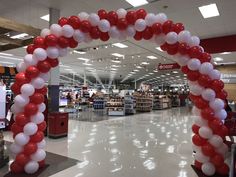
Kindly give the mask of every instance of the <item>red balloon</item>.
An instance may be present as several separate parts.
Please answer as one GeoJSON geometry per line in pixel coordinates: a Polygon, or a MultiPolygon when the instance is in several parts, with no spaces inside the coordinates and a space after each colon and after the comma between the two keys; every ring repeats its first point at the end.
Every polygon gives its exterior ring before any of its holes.
{"type": "Polygon", "coordinates": [[[203,109],[201,112],[201,114],[202,118],[203,118],[210,121],[214,119],[214,110],[212,110],[212,109],[208,107],[208,108],[203,109]]]}
{"type": "Polygon", "coordinates": [[[36,89],[35,92],[35,93],[39,93],[43,95],[46,95],[48,90],[47,87],[44,87],[40,89],[36,89]]]}
{"type": "Polygon", "coordinates": [[[89,21],[85,20],[84,19],[81,23],[80,28],[82,32],[87,33],[90,31],[92,26],[91,25],[89,21]]]}
{"type": "Polygon", "coordinates": [[[171,55],[173,55],[177,54],[178,50],[178,47],[179,43],[178,42],[174,44],[167,44],[167,53],[171,55]]]}
{"type": "Polygon", "coordinates": [[[228,175],[229,173],[229,168],[227,164],[225,162],[221,167],[217,168],[216,169],[217,173],[218,173],[222,175],[228,175]]]}
{"type": "Polygon", "coordinates": [[[188,72],[190,72],[189,68],[187,66],[183,66],[182,65],[181,70],[184,74],[188,74],[188,72]]]}
{"type": "Polygon", "coordinates": [[[39,168],[41,168],[45,166],[45,160],[41,160],[43,161],[38,162],[39,166],[39,168]]]}
{"type": "Polygon", "coordinates": [[[194,46],[190,48],[188,53],[191,58],[200,58],[202,54],[202,49],[198,46],[194,46]]]}
{"type": "Polygon", "coordinates": [[[218,120],[220,119],[215,118],[214,120],[208,122],[208,126],[214,131],[212,132],[218,132],[216,131],[220,130],[223,125],[222,121],[218,120]]]}
{"type": "Polygon", "coordinates": [[[38,36],[34,38],[33,43],[37,46],[44,46],[44,38],[40,36],[38,36]]]}
{"type": "Polygon", "coordinates": [[[144,9],[140,9],[136,11],[137,19],[145,19],[145,18],[147,14],[147,13],[144,9]]]}
{"type": "Polygon", "coordinates": [[[195,102],[195,106],[200,109],[204,109],[204,108],[208,107],[208,102],[206,101],[201,97],[200,97],[196,99],[195,102]]]}
{"type": "Polygon", "coordinates": [[[127,28],[128,24],[128,23],[125,18],[120,18],[119,20],[118,18],[117,27],[119,30],[125,30],[127,28]]]}
{"type": "Polygon", "coordinates": [[[128,23],[134,25],[137,19],[137,15],[135,11],[128,11],[126,15],[126,19],[128,23]]]}
{"type": "Polygon", "coordinates": [[[118,16],[116,12],[114,11],[110,11],[107,15],[107,19],[110,23],[110,25],[116,25],[118,20],[118,16]]]}
{"type": "Polygon", "coordinates": [[[188,80],[193,81],[197,81],[199,78],[200,77],[200,73],[198,71],[194,71],[190,70],[189,71],[187,75],[188,80]]]}
{"type": "Polygon", "coordinates": [[[203,138],[196,134],[192,137],[192,141],[195,145],[200,146],[204,145],[207,141],[207,140],[203,138]]]}
{"type": "Polygon", "coordinates": [[[190,101],[196,102],[194,101],[200,97],[200,96],[193,95],[192,93],[189,93],[189,98],[192,100],[190,101]]]}
{"type": "Polygon", "coordinates": [[[39,61],[37,65],[38,70],[43,73],[46,73],[50,71],[51,67],[50,63],[48,61],[44,60],[45,61],[39,61]]]}
{"type": "Polygon", "coordinates": [[[177,34],[184,30],[185,29],[183,24],[181,23],[177,23],[173,25],[173,31],[177,33],[177,34]]]}
{"type": "Polygon", "coordinates": [[[107,12],[103,9],[102,9],[98,11],[98,15],[100,18],[101,19],[107,19],[107,12]]]}
{"type": "Polygon", "coordinates": [[[134,36],[134,39],[138,41],[142,40],[142,32],[139,32],[137,31],[134,36]]]}
{"type": "Polygon", "coordinates": [[[229,135],[229,131],[227,127],[224,125],[220,128],[222,129],[220,130],[224,136],[224,137],[229,135]]]}
{"type": "Polygon", "coordinates": [[[44,137],[44,133],[41,131],[37,131],[35,134],[30,137],[30,142],[37,143],[41,142],[42,141],[44,137]]]}
{"type": "Polygon", "coordinates": [[[148,40],[152,38],[153,36],[153,32],[151,27],[147,27],[142,33],[143,39],[148,40]]]}
{"type": "Polygon", "coordinates": [[[73,27],[75,29],[79,29],[80,27],[80,22],[81,24],[79,17],[75,16],[71,16],[68,18],[68,22],[67,23],[73,27]]]}
{"type": "Polygon", "coordinates": [[[209,143],[206,143],[206,144],[202,146],[202,153],[207,156],[211,157],[215,155],[215,151],[213,146],[209,143]]]}
{"type": "Polygon", "coordinates": [[[31,44],[27,46],[26,50],[28,54],[33,54],[33,53],[36,48],[37,47],[33,44],[31,44]]]}
{"type": "Polygon", "coordinates": [[[37,144],[35,143],[30,142],[24,146],[24,154],[29,155],[33,154],[34,153],[37,151],[37,144]]]}
{"type": "Polygon", "coordinates": [[[101,34],[101,32],[97,26],[96,27],[92,27],[90,31],[90,37],[93,39],[99,39],[101,34]]]}
{"type": "Polygon", "coordinates": [[[165,43],[160,46],[161,50],[166,51],[167,51],[168,47],[168,45],[169,44],[165,43]]]}
{"type": "Polygon", "coordinates": [[[187,54],[190,48],[186,43],[180,43],[178,48],[178,52],[183,55],[187,54]]]}
{"type": "Polygon", "coordinates": [[[154,23],[152,26],[152,30],[154,34],[158,35],[162,33],[162,27],[161,23],[154,23]]]}
{"type": "Polygon", "coordinates": [[[59,63],[58,59],[51,59],[49,58],[45,60],[48,62],[49,62],[51,67],[53,68],[58,66],[59,64],[59,63]]]}
{"type": "Polygon", "coordinates": [[[101,32],[100,39],[100,40],[104,41],[108,41],[110,37],[109,38],[108,32],[103,33],[105,32],[101,32]]]}
{"type": "Polygon", "coordinates": [[[43,122],[37,125],[38,126],[38,130],[44,132],[47,126],[46,121],[43,121],[43,122]]]}
{"type": "Polygon", "coordinates": [[[45,39],[45,44],[48,46],[56,46],[58,42],[58,38],[53,34],[50,34],[46,36],[45,39]]]}
{"type": "Polygon", "coordinates": [[[58,38],[58,43],[59,47],[64,48],[68,47],[69,46],[69,42],[68,38],[67,38],[63,36],[62,36],[58,38]]]}
{"type": "Polygon", "coordinates": [[[40,104],[44,102],[44,95],[39,93],[35,93],[31,96],[30,97],[30,102],[36,104],[40,104]]]}
{"type": "Polygon", "coordinates": [[[203,52],[200,58],[199,58],[201,62],[202,63],[206,62],[210,62],[212,57],[211,56],[209,53],[204,52],[204,54],[203,52]]]}
{"type": "Polygon", "coordinates": [[[22,153],[21,153],[17,155],[15,159],[16,163],[22,166],[24,166],[28,163],[30,159],[26,154],[22,153]]]}
{"type": "Polygon", "coordinates": [[[214,92],[219,92],[224,88],[224,84],[223,81],[219,80],[213,80],[211,84],[211,88],[214,90],[216,91],[214,92]]]}
{"type": "Polygon", "coordinates": [[[17,74],[16,74],[15,78],[16,82],[16,84],[22,85],[30,82],[31,81],[27,78],[25,73],[21,72],[17,74]]]}
{"type": "Polygon", "coordinates": [[[15,134],[17,134],[23,132],[23,127],[18,125],[19,124],[13,123],[11,127],[11,131],[15,134]]]}
{"type": "Polygon", "coordinates": [[[194,165],[197,169],[201,170],[202,163],[197,161],[197,160],[194,161],[194,165]]]}
{"type": "Polygon", "coordinates": [[[224,100],[226,99],[228,95],[226,91],[225,90],[221,90],[221,91],[216,93],[216,97],[221,99],[224,100]]]}
{"type": "Polygon", "coordinates": [[[194,124],[192,126],[192,131],[193,133],[198,134],[200,127],[198,125],[194,124]]]}
{"type": "Polygon", "coordinates": [[[216,153],[210,160],[216,167],[218,167],[222,166],[224,162],[224,157],[223,159],[222,155],[216,153]]]}
{"type": "Polygon", "coordinates": [[[40,73],[41,72],[37,69],[38,68],[34,66],[30,66],[26,69],[25,73],[26,77],[30,79],[36,78],[40,73]]]}
{"type": "Polygon", "coordinates": [[[22,126],[22,127],[30,121],[30,119],[23,113],[18,113],[20,114],[16,115],[15,119],[15,123],[20,126],[22,126]]]}
{"type": "Polygon", "coordinates": [[[24,108],[24,112],[26,116],[31,116],[37,113],[38,109],[37,105],[32,103],[27,104],[24,108]]]}
{"type": "Polygon", "coordinates": [[[15,160],[12,164],[11,162],[10,168],[11,172],[17,174],[22,173],[24,170],[24,166],[22,166],[16,163],[16,162],[15,160]]]}
{"type": "Polygon", "coordinates": [[[202,86],[205,87],[209,87],[211,85],[211,81],[212,81],[210,77],[208,75],[204,75],[202,73],[198,79],[198,83],[202,86]]]}
{"type": "Polygon", "coordinates": [[[69,47],[72,48],[76,48],[78,46],[78,42],[74,40],[73,36],[72,38],[69,39],[69,47]]]}
{"type": "Polygon", "coordinates": [[[15,83],[11,85],[11,89],[15,95],[17,95],[21,93],[20,88],[20,86],[16,83],[15,83]]]}
{"type": "Polygon", "coordinates": [[[166,34],[172,31],[173,27],[173,21],[169,20],[168,20],[165,22],[164,23],[162,26],[162,30],[164,34],[166,34]]]}
{"type": "Polygon", "coordinates": [[[66,17],[62,17],[58,20],[58,24],[61,26],[65,26],[64,25],[68,24],[68,19],[66,17]]]}

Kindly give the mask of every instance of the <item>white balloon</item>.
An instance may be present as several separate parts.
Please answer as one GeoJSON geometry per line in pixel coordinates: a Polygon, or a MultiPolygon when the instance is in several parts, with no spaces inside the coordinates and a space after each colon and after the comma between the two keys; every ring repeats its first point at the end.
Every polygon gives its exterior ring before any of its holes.
{"type": "Polygon", "coordinates": [[[186,55],[181,55],[183,56],[178,56],[180,57],[176,58],[176,62],[181,66],[183,66],[187,65],[188,62],[190,58],[186,55]]]}
{"type": "Polygon", "coordinates": [[[27,56],[26,54],[24,58],[24,62],[26,66],[26,67],[31,66],[35,66],[36,65],[38,61],[35,59],[34,59],[32,54],[27,54],[27,56]]]}
{"type": "Polygon", "coordinates": [[[80,43],[84,41],[85,37],[85,34],[79,30],[75,30],[73,37],[76,41],[80,43]]]}
{"type": "Polygon", "coordinates": [[[19,107],[18,105],[14,104],[11,106],[11,112],[14,114],[19,114],[17,113],[23,112],[24,108],[23,110],[23,107],[19,107]]]}
{"type": "Polygon", "coordinates": [[[37,151],[33,154],[30,156],[32,160],[39,162],[45,159],[46,155],[46,152],[42,149],[37,149],[37,151]]]}
{"type": "Polygon", "coordinates": [[[42,112],[38,112],[38,113],[32,116],[31,117],[31,121],[36,124],[39,124],[43,122],[44,120],[44,116],[42,112]]]}
{"type": "Polygon", "coordinates": [[[81,12],[78,14],[78,18],[79,17],[81,21],[86,20],[88,20],[89,16],[89,14],[85,12],[81,12]]]}
{"type": "Polygon", "coordinates": [[[193,106],[192,111],[193,114],[197,116],[200,116],[201,114],[201,110],[199,109],[195,106],[193,106]]]}
{"type": "Polygon", "coordinates": [[[42,103],[38,105],[38,111],[40,112],[44,112],[46,108],[46,105],[43,103],[42,103]]]}
{"type": "Polygon", "coordinates": [[[178,34],[174,32],[169,32],[166,36],[166,38],[165,39],[168,44],[175,44],[178,40],[178,34]]]}
{"type": "Polygon", "coordinates": [[[64,25],[62,28],[62,35],[68,38],[72,37],[74,33],[74,30],[72,26],[68,25],[64,25]]]}
{"type": "Polygon", "coordinates": [[[23,133],[20,133],[16,135],[15,138],[15,143],[18,145],[23,146],[27,144],[29,141],[30,139],[31,138],[23,133]]]}
{"type": "Polygon", "coordinates": [[[136,32],[134,28],[134,26],[130,25],[129,25],[126,30],[127,34],[127,36],[132,37],[134,37],[136,32]]]}
{"type": "Polygon", "coordinates": [[[190,85],[189,88],[191,93],[197,96],[201,95],[202,91],[203,93],[204,88],[197,84],[193,85],[190,85]]]}
{"type": "Polygon", "coordinates": [[[136,21],[134,26],[136,30],[140,32],[145,30],[146,26],[146,24],[145,20],[141,19],[140,19],[136,20],[136,21]]]}
{"type": "Polygon", "coordinates": [[[59,57],[59,51],[57,47],[49,47],[46,49],[48,57],[54,59],[59,57]]]}
{"type": "Polygon", "coordinates": [[[193,119],[194,119],[194,123],[199,126],[202,127],[203,126],[207,126],[208,125],[208,121],[204,119],[199,116],[194,116],[193,119]]]}
{"type": "Polygon", "coordinates": [[[33,95],[35,91],[34,87],[30,84],[23,84],[21,87],[21,94],[27,96],[32,96],[33,95]]]}
{"type": "Polygon", "coordinates": [[[227,116],[227,111],[226,113],[225,109],[222,109],[216,112],[215,113],[215,117],[216,117],[221,120],[225,120],[227,116]]]}
{"type": "Polygon", "coordinates": [[[224,108],[224,103],[221,99],[217,98],[213,100],[212,100],[209,105],[210,105],[211,108],[215,111],[216,111],[220,110],[224,108]]]}
{"type": "Polygon", "coordinates": [[[192,144],[192,148],[195,152],[200,151],[201,151],[201,147],[196,145],[193,143],[192,144]]]}
{"type": "Polygon", "coordinates": [[[112,26],[109,31],[108,33],[111,38],[118,38],[120,34],[116,26],[112,26]]]}
{"type": "Polygon", "coordinates": [[[19,94],[21,95],[17,95],[15,98],[15,104],[20,107],[23,107],[29,103],[29,101],[30,101],[28,96],[23,95],[19,94]]]}
{"type": "Polygon", "coordinates": [[[221,74],[220,71],[219,71],[215,69],[213,69],[209,74],[210,78],[214,80],[215,79],[219,80],[221,78],[221,74]]]}
{"type": "Polygon", "coordinates": [[[167,21],[167,17],[166,14],[162,13],[160,13],[156,15],[156,23],[161,23],[162,24],[167,21]]]}
{"type": "Polygon", "coordinates": [[[24,133],[24,134],[29,136],[33,135],[37,132],[38,128],[36,124],[32,122],[30,122],[26,124],[23,129],[24,133]]]}
{"type": "Polygon", "coordinates": [[[68,52],[68,48],[58,48],[59,52],[59,56],[62,57],[67,56],[68,52]]]}
{"type": "Polygon", "coordinates": [[[181,31],[178,35],[178,41],[182,43],[184,42],[188,44],[190,42],[191,38],[191,36],[190,32],[185,30],[186,31],[181,31]]]}
{"type": "Polygon", "coordinates": [[[97,26],[99,24],[100,18],[97,14],[93,13],[91,13],[88,18],[88,20],[91,24],[93,26],[97,26]]]}
{"type": "Polygon", "coordinates": [[[223,143],[220,147],[216,149],[216,152],[220,153],[221,155],[225,157],[227,153],[228,151],[229,153],[229,149],[227,145],[223,143]]]}
{"type": "Polygon", "coordinates": [[[49,80],[50,76],[49,72],[45,73],[40,73],[38,77],[41,78],[46,82],[49,80]]]}
{"type": "Polygon", "coordinates": [[[28,174],[33,174],[38,171],[39,167],[39,166],[38,162],[34,161],[29,161],[24,167],[24,171],[28,174]]]}
{"type": "Polygon", "coordinates": [[[36,48],[33,53],[33,59],[38,59],[36,60],[42,61],[46,59],[47,58],[47,54],[45,50],[42,48],[36,48]]]}
{"type": "Polygon", "coordinates": [[[208,62],[205,62],[201,64],[199,71],[201,74],[204,74],[208,75],[212,72],[213,68],[213,65],[212,64],[208,62]]]}
{"type": "Polygon", "coordinates": [[[202,138],[209,139],[213,136],[213,132],[212,131],[209,127],[205,126],[201,126],[203,127],[200,127],[199,132],[199,134],[202,138]]]}
{"type": "Polygon", "coordinates": [[[200,42],[200,41],[199,37],[195,36],[192,36],[190,40],[189,45],[191,47],[195,46],[199,46],[200,42]]]}
{"type": "Polygon", "coordinates": [[[216,135],[213,135],[209,141],[210,144],[217,148],[221,146],[223,144],[223,140],[220,136],[216,135]]]}
{"type": "Polygon", "coordinates": [[[152,26],[155,22],[156,24],[156,15],[152,13],[148,13],[145,18],[145,23],[146,21],[147,26],[152,26]]]}
{"type": "Polygon", "coordinates": [[[195,71],[199,69],[201,65],[201,64],[200,60],[196,58],[193,58],[189,60],[187,64],[189,69],[195,71]]]}
{"type": "Polygon", "coordinates": [[[202,96],[204,100],[209,101],[211,101],[215,99],[216,94],[214,90],[208,88],[202,91],[204,92],[201,93],[201,97],[202,96]]]}
{"type": "Polygon", "coordinates": [[[56,24],[52,24],[50,27],[51,34],[53,34],[57,37],[60,37],[62,34],[62,27],[60,25],[56,24]]]}
{"type": "Polygon", "coordinates": [[[18,154],[22,152],[23,151],[23,147],[15,143],[12,143],[10,146],[10,151],[13,153],[18,154]]]}
{"type": "Polygon", "coordinates": [[[165,43],[165,35],[163,34],[159,34],[161,35],[155,35],[155,43],[159,46],[165,43]]]}
{"type": "Polygon", "coordinates": [[[50,34],[50,30],[47,28],[45,28],[41,30],[40,36],[44,38],[48,35],[50,34]]]}
{"type": "Polygon", "coordinates": [[[197,151],[195,154],[194,158],[199,162],[204,163],[209,161],[211,159],[209,157],[204,155],[201,151],[197,151]]]}
{"type": "Polygon", "coordinates": [[[45,82],[42,78],[38,77],[34,79],[32,79],[31,84],[35,87],[33,88],[39,89],[43,88],[45,84],[45,82]]]}
{"type": "Polygon", "coordinates": [[[46,141],[43,139],[41,142],[37,143],[38,148],[42,149],[46,147],[46,141]]]}
{"type": "Polygon", "coordinates": [[[93,42],[92,41],[92,39],[88,33],[86,33],[85,36],[84,42],[87,43],[93,42]]]}
{"type": "Polygon", "coordinates": [[[118,16],[118,18],[125,18],[127,13],[127,11],[125,9],[121,8],[116,11],[116,12],[118,16]]]}
{"type": "Polygon", "coordinates": [[[126,31],[121,31],[119,32],[120,34],[118,38],[120,40],[125,40],[127,37],[126,31]]]}
{"type": "Polygon", "coordinates": [[[110,24],[108,20],[104,19],[103,19],[99,22],[98,26],[99,30],[103,32],[108,32],[110,29],[110,24]]]}
{"type": "Polygon", "coordinates": [[[16,68],[18,72],[24,72],[26,69],[26,64],[23,62],[21,62],[17,64],[16,68]]]}
{"type": "Polygon", "coordinates": [[[204,174],[208,176],[211,176],[215,174],[216,170],[214,165],[210,162],[205,162],[207,163],[203,163],[201,167],[201,169],[204,174]]]}

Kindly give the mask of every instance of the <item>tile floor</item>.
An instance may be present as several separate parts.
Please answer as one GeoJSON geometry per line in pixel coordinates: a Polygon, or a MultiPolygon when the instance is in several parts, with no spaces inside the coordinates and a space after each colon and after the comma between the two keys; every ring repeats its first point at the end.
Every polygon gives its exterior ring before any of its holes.
{"type": "MultiPolygon", "coordinates": [[[[190,166],[193,160],[192,156],[191,139],[191,131],[192,119],[188,108],[173,108],[168,110],[154,111],[150,113],[144,113],[121,117],[111,117],[107,120],[96,122],[88,122],[73,120],[69,121],[69,137],[56,140],[51,139],[47,139],[47,146],[45,150],[82,161],[82,162],[65,170],[55,174],[51,177],[198,177],[190,166]]],[[[6,133],[5,139],[11,141],[11,135],[6,133]]]]}

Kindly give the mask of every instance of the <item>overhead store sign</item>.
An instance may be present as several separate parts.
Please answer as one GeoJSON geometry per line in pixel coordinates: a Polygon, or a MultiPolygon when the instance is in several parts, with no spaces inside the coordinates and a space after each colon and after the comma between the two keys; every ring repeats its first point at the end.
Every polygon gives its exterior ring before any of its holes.
{"type": "Polygon", "coordinates": [[[172,63],[168,64],[159,64],[157,67],[158,70],[169,70],[176,69],[180,69],[180,65],[179,65],[176,63],[172,63]]]}
{"type": "Polygon", "coordinates": [[[236,83],[236,74],[221,74],[221,80],[225,83],[232,83],[230,84],[235,83],[236,83]]]}

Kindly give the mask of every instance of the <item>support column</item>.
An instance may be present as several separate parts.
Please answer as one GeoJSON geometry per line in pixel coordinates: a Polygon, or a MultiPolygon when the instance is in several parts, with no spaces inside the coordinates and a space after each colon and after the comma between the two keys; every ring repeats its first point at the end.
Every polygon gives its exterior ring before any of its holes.
{"type": "Polygon", "coordinates": [[[84,68],[84,86],[88,85],[87,84],[86,77],[86,70],[84,68]]]}
{"type": "MultiPolygon", "coordinates": [[[[58,67],[52,69],[50,73],[49,85],[48,87],[49,93],[48,91],[49,101],[49,111],[52,112],[58,112],[59,110],[59,91],[60,73],[59,66],[56,66],[58,67]]],[[[50,8],[49,11],[49,17],[50,15],[49,22],[49,26],[53,24],[58,23],[58,21],[60,17],[60,10],[52,8],[50,8]]]]}
{"type": "Polygon", "coordinates": [[[136,80],[135,78],[135,91],[137,89],[137,85],[136,80]]]}

